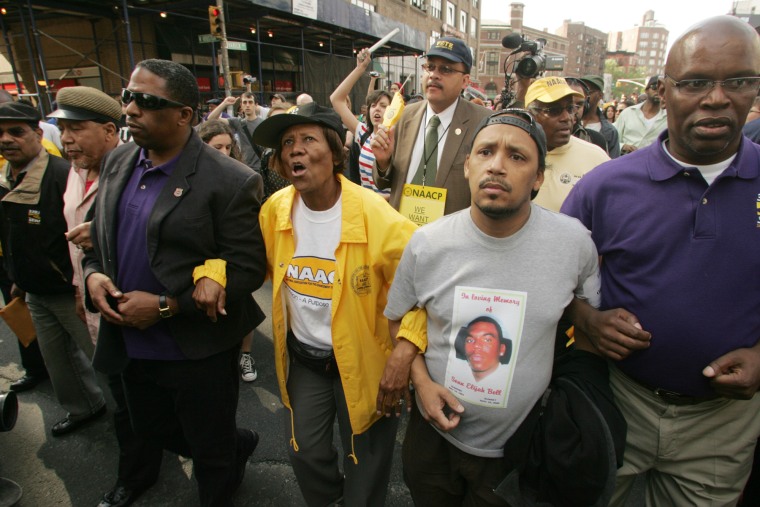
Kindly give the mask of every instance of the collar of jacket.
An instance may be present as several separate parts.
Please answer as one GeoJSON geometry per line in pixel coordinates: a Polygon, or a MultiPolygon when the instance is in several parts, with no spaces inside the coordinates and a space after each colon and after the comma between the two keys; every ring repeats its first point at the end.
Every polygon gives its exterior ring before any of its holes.
{"type": "MultiPolygon", "coordinates": [[[[3,202],[10,202],[25,205],[36,205],[40,202],[41,185],[49,160],[49,155],[43,147],[37,157],[27,166],[26,173],[20,183],[3,198],[3,202]]],[[[6,176],[9,163],[7,161],[2,173],[2,185],[9,189],[10,187],[6,176]]]]}
{"type": "MultiPolygon", "coordinates": [[[[341,203],[343,212],[341,218],[341,243],[367,243],[367,233],[364,222],[363,204],[360,196],[361,188],[347,180],[343,175],[339,173],[338,178],[341,185],[341,203]]],[[[291,212],[296,194],[296,189],[292,185],[286,188],[286,197],[278,201],[277,220],[275,227],[277,232],[292,230],[291,212]]]]}

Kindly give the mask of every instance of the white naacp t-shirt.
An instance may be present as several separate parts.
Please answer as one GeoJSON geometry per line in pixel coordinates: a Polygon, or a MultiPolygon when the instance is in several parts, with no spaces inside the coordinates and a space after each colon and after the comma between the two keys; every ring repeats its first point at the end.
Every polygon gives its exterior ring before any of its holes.
{"type": "Polygon", "coordinates": [[[340,241],[342,208],[340,197],[332,208],[324,211],[314,211],[306,207],[299,194],[293,203],[292,218],[296,245],[294,255],[286,271],[285,284],[288,289],[286,299],[290,327],[299,341],[323,349],[332,349],[331,322],[331,315],[333,284],[336,269],[335,252],[340,241]]]}

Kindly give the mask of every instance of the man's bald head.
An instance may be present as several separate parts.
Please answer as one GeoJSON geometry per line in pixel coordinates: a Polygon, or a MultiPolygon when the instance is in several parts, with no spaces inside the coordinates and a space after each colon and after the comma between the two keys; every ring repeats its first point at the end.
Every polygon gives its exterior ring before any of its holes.
{"type": "Polygon", "coordinates": [[[735,17],[726,15],[706,19],[692,26],[675,41],[668,55],[665,66],[665,73],[669,74],[672,68],[685,58],[691,58],[698,57],[699,50],[720,51],[720,47],[727,41],[738,37],[745,42],[747,51],[752,51],[757,67],[760,72],[760,38],[755,30],[747,23],[735,17]]]}

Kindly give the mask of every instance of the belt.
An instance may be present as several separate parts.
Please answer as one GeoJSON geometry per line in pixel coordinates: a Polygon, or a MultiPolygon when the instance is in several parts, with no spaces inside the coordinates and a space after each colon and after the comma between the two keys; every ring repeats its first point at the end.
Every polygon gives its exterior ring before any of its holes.
{"type": "Polygon", "coordinates": [[[647,390],[666,403],[674,405],[693,405],[717,399],[718,395],[712,395],[701,397],[687,395],[662,388],[651,386],[636,379],[626,374],[621,371],[622,374],[636,384],[647,390]]]}

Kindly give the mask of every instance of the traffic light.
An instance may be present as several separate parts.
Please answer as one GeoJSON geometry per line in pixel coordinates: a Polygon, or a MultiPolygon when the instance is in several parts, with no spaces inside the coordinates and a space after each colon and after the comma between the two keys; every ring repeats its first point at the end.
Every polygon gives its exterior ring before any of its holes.
{"type": "Polygon", "coordinates": [[[208,14],[210,30],[211,35],[221,39],[222,33],[222,13],[220,8],[216,6],[208,6],[208,14]]]}

